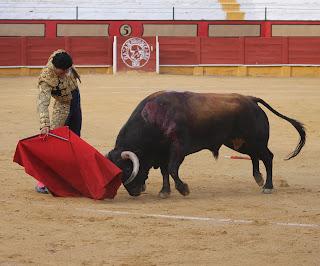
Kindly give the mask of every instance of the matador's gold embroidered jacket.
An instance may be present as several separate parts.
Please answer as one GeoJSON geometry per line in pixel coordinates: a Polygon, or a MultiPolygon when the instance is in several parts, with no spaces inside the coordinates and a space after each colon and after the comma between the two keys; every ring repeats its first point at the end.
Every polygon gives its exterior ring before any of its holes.
{"type": "Polygon", "coordinates": [[[46,66],[42,70],[38,82],[39,93],[38,100],[38,110],[40,118],[40,129],[47,126],[51,127],[53,129],[64,125],[69,113],[72,96],[71,92],[79,87],[78,86],[75,74],[76,72],[75,70],[71,71],[62,78],[58,76],[55,72],[55,68],[51,61],[56,53],[66,52],[61,49],[54,52],[49,58],[46,66]],[[49,110],[50,100],[52,96],[55,99],[54,103],[52,117],[50,124],[49,110]]]}

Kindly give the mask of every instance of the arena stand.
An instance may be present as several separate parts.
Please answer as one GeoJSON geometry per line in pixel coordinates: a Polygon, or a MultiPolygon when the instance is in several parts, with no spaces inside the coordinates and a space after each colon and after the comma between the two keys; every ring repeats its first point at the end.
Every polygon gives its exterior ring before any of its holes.
{"type": "Polygon", "coordinates": [[[143,1],[139,0],[114,2],[94,0],[90,2],[81,0],[64,2],[60,0],[54,1],[6,1],[0,3],[0,75],[20,75],[37,74],[51,52],[62,47],[72,54],[82,73],[112,73],[114,36],[141,37],[159,36],[159,48],[160,73],[169,73],[203,75],[266,76],[299,76],[320,77],[320,19],[308,12],[317,10],[316,0],[293,1],[290,6],[282,0],[275,1],[267,0],[221,0],[217,1],[165,0],[143,1]],[[293,10],[298,10],[296,18],[291,16],[293,10]],[[287,10],[280,16],[280,10],[287,10]]]}
{"type": "Polygon", "coordinates": [[[320,20],[320,4],[318,0],[289,0],[291,1],[283,0],[237,0],[240,5],[241,9],[245,14],[245,19],[248,20],[302,20],[308,21],[313,20],[320,20]]]}
{"type": "Polygon", "coordinates": [[[110,20],[169,20],[173,19],[178,20],[224,20],[226,16],[220,5],[218,0],[205,0],[201,1],[191,0],[141,0],[123,1],[125,0],[114,1],[92,0],[94,1],[82,0],[78,0],[64,1],[60,0],[54,1],[41,1],[37,0],[19,1],[1,1],[2,13],[1,11],[0,19],[42,19],[101,20],[107,19],[110,20]]]}

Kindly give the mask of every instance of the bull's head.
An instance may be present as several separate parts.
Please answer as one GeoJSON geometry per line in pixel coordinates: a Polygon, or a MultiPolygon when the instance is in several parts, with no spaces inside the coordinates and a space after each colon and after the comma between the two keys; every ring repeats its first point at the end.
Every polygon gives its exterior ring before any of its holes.
{"type": "Polygon", "coordinates": [[[122,176],[122,182],[128,192],[132,196],[139,196],[144,188],[145,177],[142,173],[142,169],[140,169],[140,163],[137,155],[130,151],[119,151],[118,149],[114,149],[108,153],[107,157],[121,169],[123,173],[122,176]]]}

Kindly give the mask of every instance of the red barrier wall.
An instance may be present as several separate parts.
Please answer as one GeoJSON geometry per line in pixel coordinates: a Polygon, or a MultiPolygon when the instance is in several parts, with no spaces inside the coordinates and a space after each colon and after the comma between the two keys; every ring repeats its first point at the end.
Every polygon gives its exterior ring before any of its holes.
{"type": "Polygon", "coordinates": [[[24,60],[22,57],[21,64],[22,66],[26,65],[31,66],[38,66],[45,65],[49,55],[54,51],[58,49],[65,49],[65,41],[62,39],[58,39],[30,38],[22,38],[22,44],[21,49],[26,56],[26,62],[24,65],[24,60]],[[25,41],[25,45],[23,44],[25,41]]]}
{"type": "Polygon", "coordinates": [[[159,38],[160,48],[160,65],[195,65],[202,64],[206,65],[215,64],[260,65],[287,64],[320,64],[320,38],[291,38],[283,37],[261,38],[210,38],[206,37],[198,38],[181,38],[177,37],[163,38],[159,38]]]}
{"type": "MultiPolygon", "coordinates": [[[[183,65],[216,64],[259,65],[286,64],[311,64],[320,65],[320,38],[296,38],[290,37],[254,38],[250,37],[242,38],[219,38],[197,37],[159,37],[160,49],[160,65],[183,65]]],[[[40,66],[45,65],[49,55],[55,50],[59,48],[65,49],[73,55],[75,65],[112,65],[112,51],[113,37],[74,37],[52,38],[26,37],[0,37],[0,66],[40,66]]]]}
{"type": "Polygon", "coordinates": [[[244,55],[244,38],[201,38],[201,64],[245,64],[244,55]]]}
{"type": "Polygon", "coordinates": [[[201,39],[194,37],[174,37],[176,38],[168,37],[159,37],[160,54],[160,58],[159,60],[161,65],[177,65],[200,64],[200,43],[201,39]]]}
{"type": "Polygon", "coordinates": [[[291,64],[319,64],[320,62],[320,38],[288,38],[288,63],[291,64]]]}
{"type": "MultiPolygon", "coordinates": [[[[22,38],[0,38],[0,65],[3,66],[10,66],[8,65],[18,66],[22,65],[22,53],[20,52],[24,49],[22,49],[22,38]]],[[[23,55],[24,59],[26,55],[23,55]]]]}
{"type": "Polygon", "coordinates": [[[50,54],[57,49],[64,49],[71,53],[74,59],[74,64],[79,65],[112,65],[112,50],[113,38],[109,37],[91,38],[93,37],[87,38],[74,37],[66,38],[56,38],[14,37],[10,38],[4,37],[6,38],[0,38],[0,66],[41,66],[45,65],[50,54]]]}
{"type": "Polygon", "coordinates": [[[282,38],[256,38],[252,39],[245,39],[245,43],[244,47],[245,51],[245,64],[253,65],[258,64],[262,65],[267,64],[282,64],[282,38]]]}
{"type": "Polygon", "coordinates": [[[112,52],[113,38],[111,37],[93,38],[93,37],[88,38],[82,37],[83,38],[77,37],[72,38],[66,38],[67,42],[66,48],[72,55],[74,59],[74,63],[78,65],[112,65],[112,52]]]}

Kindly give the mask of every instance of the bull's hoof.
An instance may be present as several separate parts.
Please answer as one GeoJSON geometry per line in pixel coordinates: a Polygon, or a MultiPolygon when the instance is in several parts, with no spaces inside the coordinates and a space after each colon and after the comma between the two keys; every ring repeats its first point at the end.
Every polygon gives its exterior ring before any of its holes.
{"type": "Polygon", "coordinates": [[[165,199],[169,197],[170,196],[170,192],[166,191],[161,191],[159,192],[159,196],[161,199],[165,199]]]}
{"type": "Polygon", "coordinates": [[[143,184],[141,190],[141,192],[145,192],[146,190],[146,184],[143,184]]]}
{"type": "Polygon", "coordinates": [[[261,177],[259,178],[255,177],[255,180],[259,187],[263,187],[264,183],[264,179],[261,177]]]}
{"type": "Polygon", "coordinates": [[[273,193],[273,189],[263,188],[262,190],[263,194],[272,194],[273,193]]]}
{"type": "Polygon", "coordinates": [[[181,184],[183,185],[179,185],[177,186],[176,184],[176,188],[180,193],[181,194],[184,196],[186,196],[190,194],[190,191],[188,185],[185,183],[181,184]]]}
{"type": "Polygon", "coordinates": [[[264,180],[262,178],[261,181],[257,182],[258,186],[261,187],[263,186],[264,182],[264,180]]]}
{"type": "Polygon", "coordinates": [[[254,176],[255,180],[259,187],[262,187],[264,184],[264,180],[261,174],[257,176],[254,176]]]}

